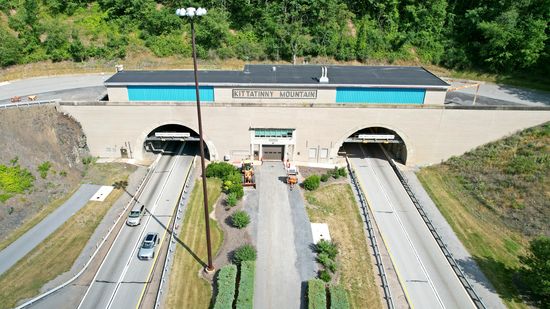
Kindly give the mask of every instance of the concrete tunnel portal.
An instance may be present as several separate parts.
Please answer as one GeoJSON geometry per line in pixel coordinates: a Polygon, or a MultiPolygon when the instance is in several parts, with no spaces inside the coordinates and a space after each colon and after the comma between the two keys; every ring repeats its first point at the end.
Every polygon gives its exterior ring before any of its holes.
{"type": "MultiPolygon", "coordinates": [[[[162,153],[169,154],[174,147],[182,143],[194,144],[197,153],[199,153],[199,134],[192,129],[186,126],[178,124],[166,124],[157,127],[148,133],[143,143],[145,154],[155,154],[162,153]]],[[[205,155],[205,159],[210,160],[210,153],[206,141],[204,145],[205,155]]]]}
{"type": "Polygon", "coordinates": [[[345,152],[349,155],[364,156],[365,154],[364,150],[373,147],[383,147],[390,157],[403,164],[406,164],[407,158],[407,147],[402,137],[396,131],[383,127],[366,127],[355,132],[345,139],[339,152],[345,152]]]}

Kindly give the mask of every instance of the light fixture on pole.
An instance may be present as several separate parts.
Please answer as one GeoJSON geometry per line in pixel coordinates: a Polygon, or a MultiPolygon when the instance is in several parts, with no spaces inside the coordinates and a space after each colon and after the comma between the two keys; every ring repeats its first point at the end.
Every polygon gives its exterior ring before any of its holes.
{"type": "Polygon", "coordinates": [[[201,8],[187,7],[189,8],[180,8],[176,10],[176,15],[183,17],[187,17],[190,19],[192,40],[192,52],[194,68],[194,74],[196,93],[196,102],[200,143],[199,141],[201,162],[201,166],[204,207],[204,213],[206,232],[208,263],[205,270],[210,273],[215,270],[212,261],[212,254],[209,221],[207,189],[205,166],[204,145],[202,125],[198,79],[197,72],[197,62],[195,42],[194,17],[204,16],[207,12],[207,9],[201,8]]]}

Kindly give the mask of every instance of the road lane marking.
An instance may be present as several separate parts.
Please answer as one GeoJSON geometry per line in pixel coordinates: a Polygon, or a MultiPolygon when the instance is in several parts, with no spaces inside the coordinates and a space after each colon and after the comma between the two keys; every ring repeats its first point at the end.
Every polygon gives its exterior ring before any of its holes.
{"type": "MultiPolygon", "coordinates": [[[[394,213],[396,219],[400,226],[402,231],[406,237],[407,241],[411,247],[414,254],[422,269],[422,271],[428,279],[428,282],[438,301],[443,308],[446,308],[442,301],[439,294],[435,288],[431,279],[416,249],[413,244],[411,239],[394,207],[386,191],[382,185],[376,172],[372,166],[372,162],[369,162],[374,158],[368,158],[361,144],[359,146],[364,156],[366,157],[365,160],[371,164],[367,164],[372,172],[380,190],[383,194],[388,204],[394,213]]],[[[379,167],[383,167],[380,164],[379,167]]],[[[413,307],[412,303],[410,307],[413,307]]]]}
{"type": "MultiPolygon", "coordinates": [[[[117,241],[121,233],[124,228],[124,226],[123,225],[121,229],[120,229],[112,243],[111,247],[104,258],[99,267],[83,297],[78,306],[77,309],[80,309],[95,282],[104,264],[108,259],[112,251],[113,246],[117,241]]],[[[135,203],[137,203],[142,194],[143,194],[151,183],[152,183],[150,178],[139,193],[140,194],[133,199],[137,202],[135,203]]]]}
{"type": "MultiPolygon", "coordinates": [[[[134,257],[135,253],[139,246],[142,238],[148,226],[151,221],[151,216],[147,217],[147,221],[141,230],[138,240],[134,246],[131,254],[128,259],[126,264],[118,280],[115,288],[110,298],[106,309],[110,309],[113,303],[122,281],[128,270],[131,262],[134,257]]],[[[154,203],[152,208],[149,212],[152,214],[158,205],[160,199],[166,188],[166,186],[175,167],[182,157],[180,156],[184,148],[185,144],[181,145],[177,153],[177,156],[170,168],[168,174],[154,203]]],[[[154,255],[157,256],[157,254],[154,255]]]]}

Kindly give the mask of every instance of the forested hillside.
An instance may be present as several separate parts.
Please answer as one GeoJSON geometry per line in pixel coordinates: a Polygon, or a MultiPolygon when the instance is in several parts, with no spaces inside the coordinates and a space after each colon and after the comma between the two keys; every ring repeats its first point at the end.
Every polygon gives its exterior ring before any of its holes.
{"type": "Polygon", "coordinates": [[[0,0],[0,67],[50,59],[54,61],[73,60],[79,62],[90,58],[109,59],[124,58],[128,49],[147,48],[159,57],[174,55],[190,56],[189,25],[175,15],[175,8],[180,6],[199,5],[209,9],[208,15],[200,20],[197,30],[198,53],[201,58],[239,58],[245,60],[279,60],[292,61],[297,57],[311,58],[318,57],[346,61],[355,60],[366,62],[378,60],[391,63],[398,60],[440,64],[451,68],[464,69],[474,68],[490,72],[501,73],[550,69],[550,45],[548,26],[550,18],[550,1],[546,0],[375,0],[207,0],[203,1],[103,0],[0,0]]]}

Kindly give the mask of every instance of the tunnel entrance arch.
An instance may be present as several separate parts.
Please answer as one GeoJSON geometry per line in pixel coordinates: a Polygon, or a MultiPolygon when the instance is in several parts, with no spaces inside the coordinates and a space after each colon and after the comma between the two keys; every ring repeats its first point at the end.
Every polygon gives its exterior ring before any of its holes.
{"type": "Polygon", "coordinates": [[[403,164],[406,164],[409,153],[408,152],[406,141],[403,137],[403,134],[399,134],[396,130],[393,130],[384,126],[369,126],[354,131],[346,137],[344,139],[338,152],[352,153],[352,155],[364,155],[363,147],[382,147],[391,158],[403,164]]]}
{"type": "MultiPolygon", "coordinates": [[[[198,132],[183,124],[171,123],[156,125],[153,129],[146,130],[143,139],[143,150],[144,156],[151,156],[160,153],[169,153],[175,149],[174,147],[183,143],[187,143],[194,146],[198,155],[199,151],[199,136],[198,132]]],[[[205,152],[205,159],[210,160],[211,158],[211,153],[209,145],[205,138],[204,150],[205,152]]]]}

